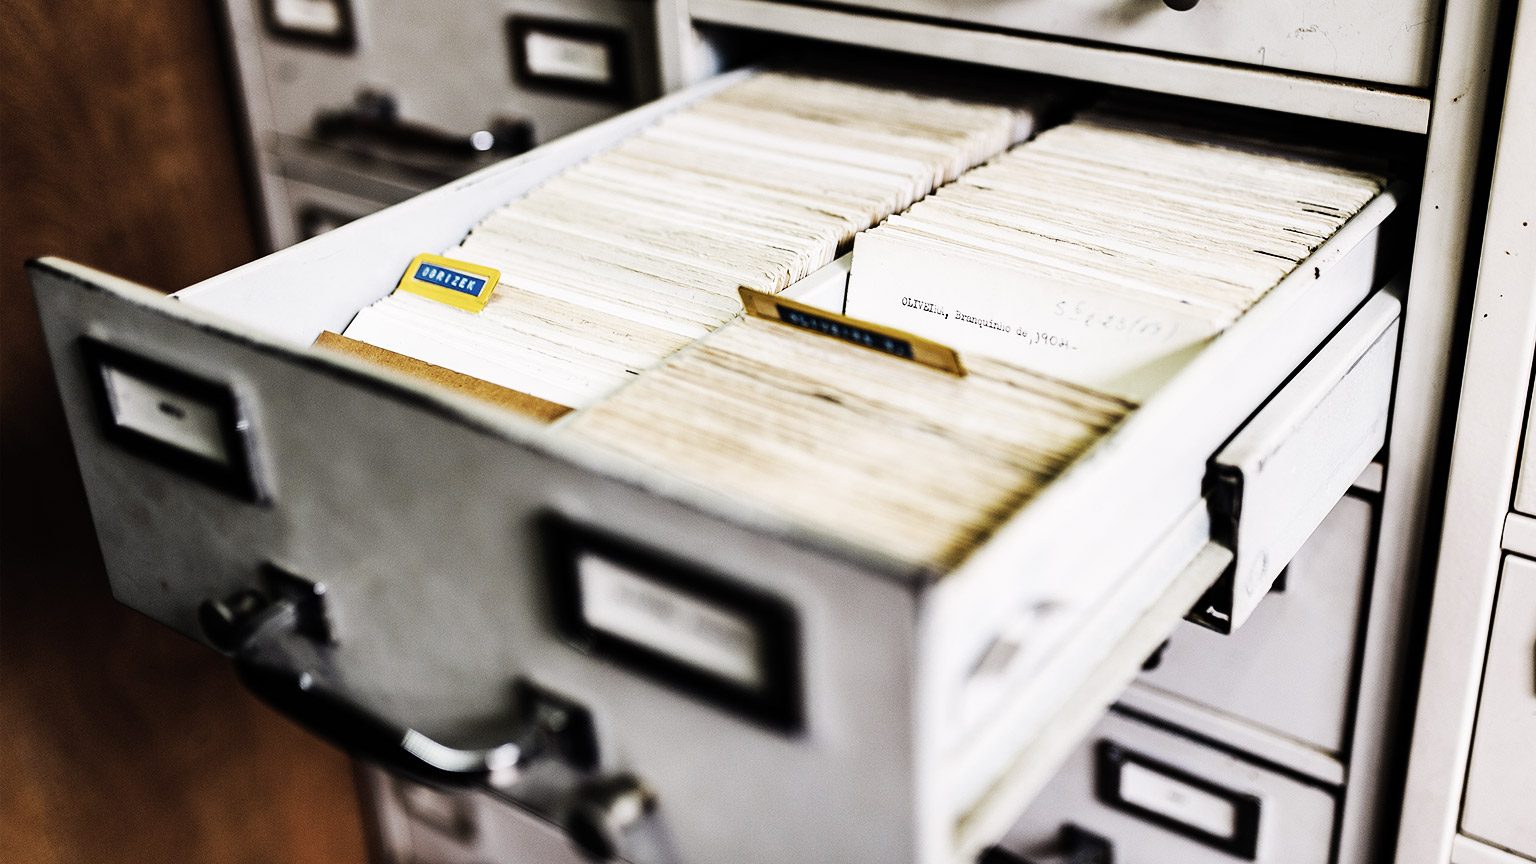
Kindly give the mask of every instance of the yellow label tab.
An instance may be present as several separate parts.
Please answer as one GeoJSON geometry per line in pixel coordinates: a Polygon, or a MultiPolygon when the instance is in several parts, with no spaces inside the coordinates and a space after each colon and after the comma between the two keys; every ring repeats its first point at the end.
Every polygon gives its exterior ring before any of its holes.
{"type": "Polygon", "coordinates": [[[931,367],[959,376],[966,375],[958,353],[948,347],[901,330],[835,313],[796,301],[741,286],[739,292],[747,313],[756,317],[780,322],[931,367]]]}
{"type": "Polygon", "coordinates": [[[411,292],[458,308],[477,313],[483,309],[499,281],[499,271],[488,267],[431,254],[421,254],[414,259],[403,275],[396,289],[411,292]]]}

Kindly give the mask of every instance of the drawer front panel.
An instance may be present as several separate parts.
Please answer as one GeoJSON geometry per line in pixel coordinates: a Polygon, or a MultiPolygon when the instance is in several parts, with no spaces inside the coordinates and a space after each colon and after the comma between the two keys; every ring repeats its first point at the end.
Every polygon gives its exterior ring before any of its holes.
{"type": "Polygon", "coordinates": [[[1200,864],[1241,860],[1295,864],[1326,864],[1330,859],[1335,806],[1333,793],[1276,773],[1172,731],[1112,712],[1095,728],[1001,845],[1034,862],[1059,853],[1063,826],[1071,825],[1109,842],[1115,862],[1126,864],[1200,864]]]}
{"type": "Polygon", "coordinates": [[[1536,856],[1536,651],[1536,562],[1510,555],[1505,560],[1497,596],[1468,773],[1462,828],[1466,833],[1526,855],[1536,856]]]}
{"type": "Polygon", "coordinates": [[[1138,680],[1332,752],[1342,751],[1350,701],[1353,663],[1365,600],[1365,589],[1371,556],[1375,505],[1364,498],[1345,496],[1287,566],[1283,586],[1267,595],[1241,630],[1225,636],[1191,623],[1182,624],[1162,653],[1159,665],[1138,680]]]}
{"type": "Polygon", "coordinates": [[[1433,64],[1439,5],[1429,0],[1372,0],[1362,3],[1337,4],[1326,0],[1289,0],[1279,3],[1255,4],[1229,0],[1201,0],[1182,13],[1157,0],[1004,0],[988,3],[948,3],[935,0],[846,0],[853,5],[941,20],[957,20],[991,27],[1060,36],[1249,65],[1415,88],[1427,87],[1433,64]]]}

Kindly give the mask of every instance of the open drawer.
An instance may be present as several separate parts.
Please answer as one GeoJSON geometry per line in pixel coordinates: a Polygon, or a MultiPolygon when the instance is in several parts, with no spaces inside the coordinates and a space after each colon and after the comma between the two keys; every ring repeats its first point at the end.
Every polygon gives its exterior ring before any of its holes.
{"type": "MultiPolygon", "coordinates": [[[[1298,412],[1297,385],[1323,397],[1354,381],[1351,351],[1392,367],[1398,300],[1376,288],[1378,239],[1396,198],[1386,191],[957,567],[945,574],[898,563],[881,551],[697,488],[451,390],[307,346],[386,292],[416,252],[449,246],[495,207],[690,101],[731,83],[725,75],[168,297],[54,258],[33,262],[31,273],[113,590],[118,599],[193,637],[234,651],[244,679],[267,699],[357,754],[438,783],[481,784],[564,825],[587,849],[639,862],[802,861],[952,862],[968,860],[1002,834],[1156,646],[1232,564],[1234,551],[1213,540],[1205,487],[1210,459],[1268,402],[1336,426],[1339,433],[1370,461],[1361,429],[1384,429],[1390,374],[1371,379],[1373,412],[1298,412]],[[576,606],[577,637],[567,621],[573,580],[601,580],[628,605],[576,606]]],[[[1335,464],[1308,489],[1278,483],[1310,509],[1352,473],[1335,464]]],[[[1256,437],[1278,446],[1291,438],[1271,431],[1256,437]]]]}

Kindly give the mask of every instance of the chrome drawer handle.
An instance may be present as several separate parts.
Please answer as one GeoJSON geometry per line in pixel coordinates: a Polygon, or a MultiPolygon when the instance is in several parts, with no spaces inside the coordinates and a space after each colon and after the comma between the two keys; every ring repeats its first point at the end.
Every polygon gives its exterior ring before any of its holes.
{"type": "Polygon", "coordinates": [[[484,129],[461,135],[401,117],[397,102],[392,95],[365,89],[358,94],[353,105],[343,109],[322,111],[315,117],[313,131],[318,139],[335,144],[350,145],[374,155],[385,155],[390,151],[415,152],[450,159],[464,160],[486,155],[503,158],[525,152],[534,146],[532,125],[525,119],[497,119],[484,129]]]}
{"type": "Polygon", "coordinates": [[[560,762],[578,778],[565,793],[556,815],[573,842],[595,859],[615,856],[625,834],[638,826],[655,807],[655,793],[632,774],[596,774],[599,762],[593,719],[584,706],[518,678],[514,697],[520,713],[514,740],[489,748],[467,749],[450,746],[414,729],[395,724],[349,698],[336,660],[323,586],[271,566],[264,571],[267,590],[246,589],[223,600],[204,601],[198,615],[208,641],[232,655],[238,677],[257,697],[347,753],[417,782],[450,789],[481,786],[502,797],[511,797],[521,772],[538,760],[560,762]]]}
{"type": "MultiPolygon", "coordinates": [[[[238,644],[231,645],[237,676],[254,695],[321,737],[353,755],[420,782],[443,787],[460,787],[506,779],[546,748],[540,729],[530,728],[515,741],[484,749],[461,749],[441,743],[419,731],[394,724],[349,699],[337,682],[340,678],[331,655],[334,649],[304,632],[301,605],[285,597],[254,609],[250,591],[236,596],[247,614],[233,622],[217,625],[208,635],[228,639],[231,629],[239,628],[238,644]]],[[[211,622],[224,621],[211,604],[204,604],[205,631],[211,622]]]]}

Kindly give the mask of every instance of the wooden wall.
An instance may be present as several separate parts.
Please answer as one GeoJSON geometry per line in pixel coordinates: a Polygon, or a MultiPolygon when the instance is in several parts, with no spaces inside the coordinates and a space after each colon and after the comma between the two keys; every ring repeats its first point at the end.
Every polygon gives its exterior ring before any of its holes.
{"type": "Polygon", "coordinates": [[[117,604],[109,596],[21,263],[43,253],[65,256],[156,287],[173,290],[244,262],[255,252],[213,4],[187,0],[6,0],[0,16],[0,658],[0,860],[9,864],[133,862],[363,862],[366,853],[348,761],[245,695],[224,659],[117,604]]]}

